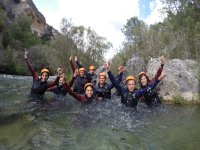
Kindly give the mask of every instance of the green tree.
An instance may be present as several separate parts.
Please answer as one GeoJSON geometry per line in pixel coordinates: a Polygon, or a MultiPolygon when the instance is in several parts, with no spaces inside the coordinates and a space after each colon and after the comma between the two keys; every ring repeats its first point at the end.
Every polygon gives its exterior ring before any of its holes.
{"type": "Polygon", "coordinates": [[[35,45],[40,44],[41,44],[41,39],[32,33],[31,28],[31,24],[32,22],[30,17],[23,15],[21,16],[19,16],[11,26],[12,27],[7,28],[4,34],[4,40],[3,38],[4,43],[4,47],[7,47],[9,45],[14,48],[17,49],[21,49],[28,48],[35,45]]]}

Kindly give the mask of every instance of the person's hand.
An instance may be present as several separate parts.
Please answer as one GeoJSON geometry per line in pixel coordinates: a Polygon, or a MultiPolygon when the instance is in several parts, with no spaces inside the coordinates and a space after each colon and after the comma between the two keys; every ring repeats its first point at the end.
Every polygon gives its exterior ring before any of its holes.
{"type": "Polygon", "coordinates": [[[107,62],[104,67],[105,67],[105,68],[108,72],[110,69],[110,64],[112,63],[108,62],[107,62]]]}
{"type": "Polygon", "coordinates": [[[60,76],[60,82],[63,84],[67,83],[66,82],[65,74],[63,72],[60,76]]]}
{"type": "Polygon", "coordinates": [[[119,66],[118,70],[118,74],[122,73],[124,70],[124,66],[119,66]]]}
{"type": "Polygon", "coordinates": [[[165,59],[163,55],[160,57],[160,61],[162,65],[163,64],[164,66],[165,62],[165,59]]]}
{"type": "Polygon", "coordinates": [[[76,69],[73,75],[75,77],[77,77],[79,72],[78,69],[76,69]]]}
{"type": "Polygon", "coordinates": [[[112,60],[110,58],[108,61],[109,67],[112,63],[112,60]]]}
{"type": "Polygon", "coordinates": [[[63,75],[63,70],[61,68],[57,68],[57,75],[60,76],[61,76],[62,73],[63,75]]]}
{"type": "Polygon", "coordinates": [[[78,57],[76,55],[74,58],[75,62],[79,61],[78,60],[78,57]]]}
{"type": "Polygon", "coordinates": [[[69,59],[71,62],[73,59],[73,57],[71,55],[69,59]]]}
{"type": "Polygon", "coordinates": [[[165,75],[167,75],[165,71],[162,71],[161,75],[158,77],[158,80],[161,80],[167,76],[165,75]]]}
{"type": "Polygon", "coordinates": [[[27,59],[28,59],[28,53],[27,49],[25,49],[24,58],[27,59]]]}

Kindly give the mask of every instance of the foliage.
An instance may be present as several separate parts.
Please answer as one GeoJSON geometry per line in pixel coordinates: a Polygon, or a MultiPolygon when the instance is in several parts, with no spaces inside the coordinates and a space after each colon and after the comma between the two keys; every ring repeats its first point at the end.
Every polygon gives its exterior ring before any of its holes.
{"type": "Polygon", "coordinates": [[[133,17],[127,20],[127,22],[122,30],[126,38],[123,45],[113,59],[114,62],[120,62],[120,65],[124,63],[134,55],[138,55],[147,63],[151,57],[157,57],[162,54],[167,58],[174,59],[174,58],[187,59],[192,59],[200,62],[199,58],[200,52],[200,15],[199,17],[200,11],[200,4],[198,0],[186,1],[188,0],[162,0],[166,7],[163,10],[163,12],[167,13],[167,16],[163,22],[158,23],[148,26],[143,21],[138,19],[137,17],[133,17]]]}
{"type": "Polygon", "coordinates": [[[21,16],[19,16],[11,26],[12,27],[7,28],[4,33],[3,43],[4,47],[7,47],[9,45],[13,48],[17,48],[21,49],[28,48],[35,45],[40,44],[41,44],[41,39],[32,33],[31,28],[31,22],[32,22],[30,17],[23,15],[21,16]],[[16,43],[18,43],[19,47],[16,47],[16,43]]]}
{"type": "Polygon", "coordinates": [[[104,61],[103,58],[104,54],[111,46],[111,45],[105,38],[100,36],[94,31],[90,28],[86,28],[82,26],[74,26],[71,20],[67,20],[63,17],[61,24],[61,30],[62,34],[58,36],[57,37],[54,41],[52,41],[50,45],[56,50],[56,55],[54,57],[59,58],[57,61],[58,66],[65,68],[66,72],[71,72],[71,69],[69,63],[67,63],[70,56],[78,56],[82,63],[86,68],[90,65],[94,65],[98,66],[99,65],[104,61]]]}
{"type": "Polygon", "coordinates": [[[0,33],[4,28],[4,24],[5,22],[3,13],[1,5],[0,6],[0,33]]]}

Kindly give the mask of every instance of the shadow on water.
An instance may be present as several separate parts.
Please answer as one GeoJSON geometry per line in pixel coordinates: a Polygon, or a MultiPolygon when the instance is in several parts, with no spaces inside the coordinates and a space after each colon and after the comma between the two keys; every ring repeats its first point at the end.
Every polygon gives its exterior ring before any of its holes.
{"type": "Polygon", "coordinates": [[[87,105],[83,105],[68,96],[55,99],[52,93],[47,93],[44,99],[47,103],[38,106],[33,109],[26,109],[31,107],[29,107],[27,95],[28,95],[32,81],[31,78],[16,77],[9,76],[8,78],[0,76],[1,85],[0,86],[0,149],[4,150],[11,149],[17,150],[26,149],[60,149],[70,149],[74,150],[91,149],[91,150],[98,149],[124,150],[131,149],[136,150],[140,149],[151,150],[173,149],[177,150],[182,149],[198,149],[200,146],[199,142],[200,136],[200,106],[168,106],[162,105],[155,108],[149,108],[142,104],[139,104],[137,110],[125,107],[120,103],[120,99],[118,97],[114,97],[110,100],[103,102],[97,102],[87,105]]]}

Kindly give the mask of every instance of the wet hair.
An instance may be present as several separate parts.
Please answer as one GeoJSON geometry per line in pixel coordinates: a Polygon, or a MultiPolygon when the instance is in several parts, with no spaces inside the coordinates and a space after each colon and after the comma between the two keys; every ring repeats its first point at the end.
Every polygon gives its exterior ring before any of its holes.
{"type": "Polygon", "coordinates": [[[149,77],[145,74],[141,75],[139,77],[139,83],[140,87],[144,87],[143,86],[141,82],[141,78],[144,76],[145,76],[147,80],[147,84],[150,82],[149,77]]]}

